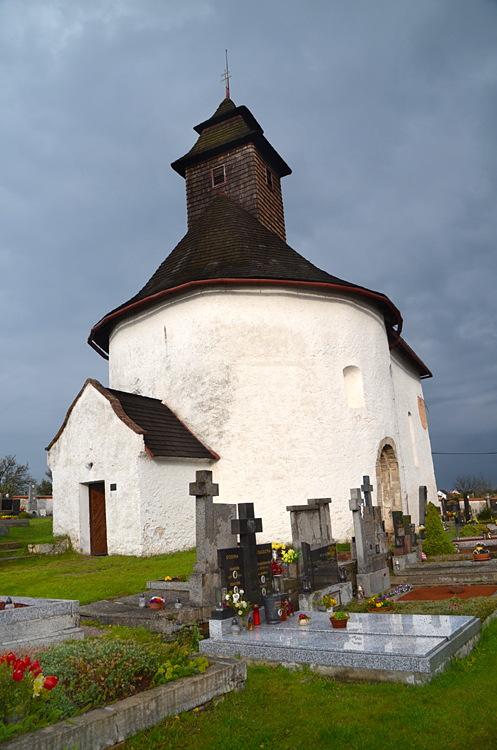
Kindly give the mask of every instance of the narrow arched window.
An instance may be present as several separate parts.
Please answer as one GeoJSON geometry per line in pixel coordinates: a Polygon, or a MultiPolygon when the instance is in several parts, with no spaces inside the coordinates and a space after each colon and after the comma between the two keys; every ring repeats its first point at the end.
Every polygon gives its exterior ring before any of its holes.
{"type": "Polygon", "coordinates": [[[416,442],[412,414],[408,411],[408,420],[411,440],[413,453],[414,464],[417,468],[419,465],[419,463],[416,442]]]}
{"type": "Polygon", "coordinates": [[[349,408],[364,408],[364,395],[362,374],[359,368],[355,366],[348,366],[343,369],[344,382],[347,400],[349,408]]]}

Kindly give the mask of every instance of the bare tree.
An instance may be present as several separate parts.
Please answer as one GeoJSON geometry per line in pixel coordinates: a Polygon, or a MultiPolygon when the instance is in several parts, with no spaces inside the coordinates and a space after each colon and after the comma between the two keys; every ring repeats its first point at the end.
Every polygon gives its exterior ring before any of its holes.
{"type": "Polygon", "coordinates": [[[476,496],[485,496],[487,493],[492,494],[494,490],[494,483],[492,479],[481,474],[479,476],[467,474],[459,474],[455,477],[453,490],[461,494],[467,493],[476,496]]]}
{"type": "Polygon", "coordinates": [[[35,481],[30,473],[28,463],[24,464],[18,463],[15,456],[8,455],[0,460],[0,492],[12,495],[27,494],[29,483],[35,481]]]}

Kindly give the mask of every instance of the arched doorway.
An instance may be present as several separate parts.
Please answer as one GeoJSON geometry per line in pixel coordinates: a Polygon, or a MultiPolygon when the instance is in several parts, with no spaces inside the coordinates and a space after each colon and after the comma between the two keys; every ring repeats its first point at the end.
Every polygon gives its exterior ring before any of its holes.
{"type": "Polygon", "coordinates": [[[394,441],[390,439],[384,439],[380,445],[376,467],[378,495],[378,504],[382,509],[382,514],[385,525],[385,530],[389,533],[393,533],[392,511],[398,510],[402,511],[402,497],[399,468],[394,441]]]}

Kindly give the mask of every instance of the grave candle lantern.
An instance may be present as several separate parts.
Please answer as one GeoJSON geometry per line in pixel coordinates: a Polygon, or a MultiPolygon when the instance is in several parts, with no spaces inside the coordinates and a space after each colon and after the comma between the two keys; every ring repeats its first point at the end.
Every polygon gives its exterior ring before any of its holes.
{"type": "Polygon", "coordinates": [[[312,593],[312,588],[310,578],[307,576],[303,576],[302,580],[303,592],[304,594],[308,594],[312,593]]]}
{"type": "Polygon", "coordinates": [[[253,604],[253,614],[254,626],[259,628],[260,624],[260,620],[259,605],[255,604],[254,606],[253,604]]]}

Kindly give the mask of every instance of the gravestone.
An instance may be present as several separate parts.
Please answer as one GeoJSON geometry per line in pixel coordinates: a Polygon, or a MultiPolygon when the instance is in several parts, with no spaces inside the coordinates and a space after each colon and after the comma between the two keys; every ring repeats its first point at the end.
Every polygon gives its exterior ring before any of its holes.
{"type": "Polygon", "coordinates": [[[37,486],[35,482],[30,482],[28,488],[27,513],[36,513],[37,509],[37,486]]]}
{"type": "Polygon", "coordinates": [[[425,526],[427,507],[427,486],[419,486],[419,526],[425,526]]]}
{"type": "Polygon", "coordinates": [[[270,578],[271,561],[272,553],[271,544],[257,545],[256,534],[262,532],[262,519],[254,517],[254,503],[239,503],[238,508],[238,518],[231,521],[231,533],[240,535],[240,545],[244,553],[244,563],[245,595],[252,604],[259,604],[262,594],[262,589],[269,593],[268,573],[270,578]]]}
{"type": "Polygon", "coordinates": [[[337,547],[334,543],[314,549],[312,549],[310,544],[302,541],[302,555],[304,571],[304,575],[310,579],[313,592],[322,589],[330,585],[340,582],[338,564],[337,547]]]}
{"type": "Polygon", "coordinates": [[[469,497],[468,493],[464,493],[464,508],[465,520],[467,524],[471,519],[471,514],[469,501],[469,497]]]}
{"type": "Polygon", "coordinates": [[[2,514],[9,515],[18,515],[20,511],[20,498],[14,498],[9,494],[5,494],[1,496],[1,508],[2,514]]]}
{"type": "Polygon", "coordinates": [[[398,556],[406,554],[405,539],[404,517],[402,511],[392,511],[392,518],[394,533],[394,556],[398,556]]]}
{"type": "Polygon", "coordinates": [[[349,507],[353,514],[355,545],[357,560],[357,585],[362,586],[367,596],[387,590],[390,586],[390,578],[386,560],[386,553],[387,543],[380,508],[372,505],[372,495],[373,489],[368,476],[363,476],[363,487],[351,489],[351,497],[349,501],[349,507]],[[361,494],[361,488],[364,494],[364,500],[361,494]]]}
{"type": "Polygon", "coordinates": [[[303,542],[307,543],[314,549],[332,543],[330,510],[331,498],[324,498],[322,499],[309,499],[306,505],[287,506],[286,510],[290,512],[290,519],[292,535],[292,544],[295,549],[300,549],[303,542]]]}
{"type": "Polygon", "coordinates": [[[216,604],[215,588],[221,588],[221,572],[219,567],[217,549],[225,547],[234,547],[236,543],[236,538],[231,531],[231,522],[236,516],[236,506],[229,504],[214,503],[212,498],[219,495],[219,486],[212,483],[212,471],[196,471],[196,482],[190,484],[190,495],[195,495],[196,551],[196,561],[190,579],[190,603],[196,606],[204,606],[216,604]]]}

